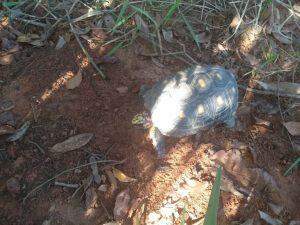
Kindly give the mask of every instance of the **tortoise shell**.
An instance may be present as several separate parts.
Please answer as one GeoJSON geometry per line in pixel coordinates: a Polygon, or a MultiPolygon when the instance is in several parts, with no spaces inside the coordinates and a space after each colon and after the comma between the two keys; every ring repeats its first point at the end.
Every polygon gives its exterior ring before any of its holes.
{"type": "Polygon", "coordinates": [[[187,136],[197,133],[199,130],[204,129],[215,123],[225,123],[234,119],[238,104],[238,92],[236,80],[234,76],[230,71],[218,66],[210,66],[206,67],[198,66],[194,66],[158,82],[150,89],[144,93],[143,97],[145,106],[151,113],[151,119],[154,127],[158,128],[163,135],[177,137],[187,136]]]}

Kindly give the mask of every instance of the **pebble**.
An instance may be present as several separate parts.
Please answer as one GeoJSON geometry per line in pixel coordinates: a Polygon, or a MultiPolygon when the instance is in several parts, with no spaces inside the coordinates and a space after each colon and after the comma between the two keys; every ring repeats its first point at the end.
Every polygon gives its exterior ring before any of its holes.
{"type": "Polygon", "coordinates": [[[128,87],[124,86],[121,86],[116,89],[120,94],[124,94],[128,92],[128,87]]]}
{"type": "Polygon", "coordinates": [[[0,125],[7,125],[14,126],[16,125],[14,116],[13,115],[11,112],[4,112],[0,114],[0,125]]]}
{"type": "Polygon", "coordinates": [[[184,197],[188,196],[189,192],[190,191],[183,188],[181,188],[177,191],[178,193],[181,197],[184,197]]]}
{"type": "Polygon", "coordinates": [[[108,186],[104,184],[102,186],[101,184],[98,188],[99,191],[106,192],[108,190],[108,186]]]}
{"type": "Polygon", "coordinates": [[[6,186],[8,191],[13,194],[19,194],[21,189],[20,187],[20,183],[19,182],[16,178],[13,177],[11,178],[6,182],[6,186]]]}
{"type": "Polygon", "coordinates": [[[163,218],[161,219],[155,224],[160,225],[173,225],[173,223],[172,219],[163,218]]]}
{"type": "Polygon", "coordinates": [[[24,157],[20,156],[22,157],[18,157],[13,164],[13,167],[16,169],[20,168],[25,162],[25,161],[24,157]]]}
{"type": "Polygon", "coordinates": [[[198,183],[197,180],[196,180],[192,178],[191,179],[187,179],[185,180],[187,185],[191,187],[195,187],[197,184],[198,183]]]}
{"type": "Polygon", "coordinates": [[[155,212],[151,212],[148,216],[147,222],[148,221],[150,223],[154,223],[158,221],[161,217],[161,215],[155,212]]]}
{"type": "Polygon", "coordinates": [[[171,217],[172,215],[176,210],[176,209],[175,205],[170,204],[166,204],[165,206],[160,209],[160,214],[164,217],[171,217]]]}
{"type": "Polygon", "coordinates": [[[14,104],[11,100],[5,99],[1,101],[0,102],[0,112],[7,111],[8,111],[14,108],[14,104]]]}

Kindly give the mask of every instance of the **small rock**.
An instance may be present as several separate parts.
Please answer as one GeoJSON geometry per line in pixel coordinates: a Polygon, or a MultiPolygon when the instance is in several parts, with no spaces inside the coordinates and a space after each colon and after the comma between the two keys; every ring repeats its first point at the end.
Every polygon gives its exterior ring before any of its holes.
{"type": "Polygon", "coordinates": [[[20,184],[18,180],[15,178],[13,177],[9,179],[6,184],[7,189],[10,193],[15,194],[19,194],[21,189],[20,184]]]}
{"type": "Polygon", "coordinates": [[[9,125],[15,127],[16,124],[15,121],[14,115],[10,112],[4,112],[0,114],[0,126],[3,125],[9,125]]]}
{"type": "Polygon", "coordinates": [[[115,22],[113,16],[109,14],[108,14],[104,16],[104,23],[107,29],[108,28],[113,28],[115,26],[115,22]]]}
{"type": "Polygon", "coordinates": [[[98,188],[99,191],[106,192],[108,189],[108,185],[104,184],[102,186],[101,184],[98,188]]]}
{"type": "Polygon", "coordinates": [[[270,103],[265,100],[258,100],[258,101],[251,103],[251,106],[256,108],[259,112],[265,113],[270,115],[277,114],[275,113],[279,112],[279,107],[277,105],[273,104],[270,103]]]}
{"type": "Polygon", "coordinates": [[[177,191],[178,193],[182,198],[188,196],[189,192],[190,191],[184,188],[181,188],[177,191]]]}
{"type": "Polygon", "coordinates": [[[128,87],[124,86],[120,86],[122,87],[118,87],[116,90],[121,94],[124,94],[128,92],[128,87]]]}
{"type": "Polygon", "coordinates": [[[157,225],[173,225],[173,222],[171,218],[163,218],[159,220],[156,224],[157,225]]]}
{"type": "Polygon", "coordinates": [[[14,108],[14,103],[10,100],[7,99],[0,101],[0,112],[7,111],[8,111],[14,108]]]}
{"type": "Polygon", "coordinates": [[[43,225],[51,225],[51,220],[44,220],[42,224],[43,225]]]}
{"type": "Polygon", "coordinates": [[[156,223],[161,217],[161,215],[157,213],[153,212],[152,212],[148,215],[147,220],[147,222],[152,223],[156,223]]]}
{"type": "Polygon", "coordinates": [[[6,66],[4,65],[9,65],[14,61],[14,57],[13,54],[5,54],[7,55],[0,56],[0,65],[6,66]]]}
{"type": "Polygon", "coordinates": [[[174,205],[167,203],[169,204],[167,204],[159,210],[161,215],[164,217],[171,217],[174,212],[175,212],[176,208],[174,205]]]}
{"type": "Polygon", "coordinates": [[[186,182],[188,186],[193,187],[195,187],[197,185],[198,181],[192,178],[187,178],[189,179],[185,179],[185,183],[186,182]]]}
{"type": "Polygon", "coordinates": [[[298,221],[295,220],[294,221],[290,221],[289,225],[300,225],[300,220],[296,220],[298,221]]]}
{"type": "Polygon", "coordinates": [[[14,168],[17,169],[19,169],[21,166],[22,168],[22,166],[25,162],[25,161],[24,157],[20,156],[22,157],[18,157],[15,161],[14,164],[14,168]]]}

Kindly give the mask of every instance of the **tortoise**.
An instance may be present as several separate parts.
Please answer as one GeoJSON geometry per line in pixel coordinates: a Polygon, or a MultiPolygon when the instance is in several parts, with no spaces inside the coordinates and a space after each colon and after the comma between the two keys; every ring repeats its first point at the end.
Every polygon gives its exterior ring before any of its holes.
{"type": "Polygon", "coordinates": [[[235,117],[238,104],[238,94],[237,83],[234,75],[228,70],[219,66],[204,66],[196,65],[179,72],[155,83],[152,87],[142,86],[139,94],[143,98],[145,107],[151,114],[146,113],[138,114],[133,118],[132,123],[136,125],[141,124],[146,128],[150,128],[150,138],[154,147],[157,152],[159,157],[165,156],[165,142],[163,136],[178,137],[190,136],[207,129],[213,125],[222,123],[227,125],[227,127],[232,128],[235,126],[235,117]]]}

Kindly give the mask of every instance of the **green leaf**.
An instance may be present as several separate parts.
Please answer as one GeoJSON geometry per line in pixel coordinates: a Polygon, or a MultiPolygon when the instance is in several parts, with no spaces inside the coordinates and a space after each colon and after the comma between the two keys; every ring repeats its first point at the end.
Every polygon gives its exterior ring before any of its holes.
{"type": "Polygon", "coordinates": [[[173,4],[171,6],[163,20],[162,24],[164,24],[168,22],[171,18],[175,12],[178,8],[181,1],[182,0],[175,0],[173,4]]]}
{"type": "Polygon", "coordinates": [[[208,208],[205,216],[204,225],[217,225],[217,214],[219,206],[220,189],[221,183],[221,177],[222,169],[220,165],[217,171],[217,175],[212,189],[211,194],[209,201],[208,208]]]}
{"type": "Polygon", "coordinates": [[[193,38],[198,48],[200,48],[199,39],[199,38],[195,33],[193,29],[193,28],[189,22],[183,14],[181,14],[181,18],[182,17],[184,21],[187,26],[187,27],[193,38]]]}
{"type": "Polygon", "coordinates": [[[294,163],[290,166],[284,174],[284,176],[287,176],[293,169],[298,167],[299,164],[300,166],[300,157],[298,157],[294,163]]]}
{"type": "Polygon", "coordinates": [[[145,16],[151,21],[152,21],[156,28],[158,27],[158,25],[154,18],[146,11],[142,9],[139,7],[132,5],[130,6],[137,12],[145,16]]]}

